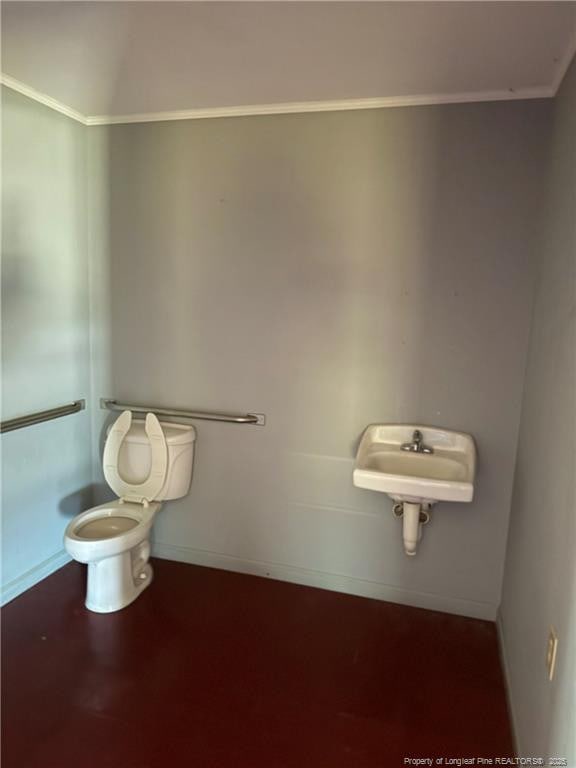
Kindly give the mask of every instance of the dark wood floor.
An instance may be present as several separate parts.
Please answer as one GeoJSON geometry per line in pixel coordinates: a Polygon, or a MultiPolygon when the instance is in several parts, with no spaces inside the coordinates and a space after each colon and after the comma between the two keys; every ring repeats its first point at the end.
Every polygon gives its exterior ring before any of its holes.
{"type": "Polygon", "coordinates": [[[97,615],[84,609],[84,567],[72,562],[3,609],[3,768],[181,768],[384,768],[403,765],[404,757],[453,756],[513,756],[494,624],[252,577],[164,561],[155,561],[155,582],[131,607],[115,614],[97,615]]]}

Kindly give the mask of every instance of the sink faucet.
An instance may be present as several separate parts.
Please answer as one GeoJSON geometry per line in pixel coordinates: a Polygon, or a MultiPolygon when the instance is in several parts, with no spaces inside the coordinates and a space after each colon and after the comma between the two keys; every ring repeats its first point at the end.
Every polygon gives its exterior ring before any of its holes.
{"type": "Polygon", "coordinates": [[[411,442],[405,443],[401,445],[401,450],[411,452],[429,454],[434,453],[434,449],[431,447],[424,444],[423,440],[423,436],[420,430],[414,430],[411,442]]]}

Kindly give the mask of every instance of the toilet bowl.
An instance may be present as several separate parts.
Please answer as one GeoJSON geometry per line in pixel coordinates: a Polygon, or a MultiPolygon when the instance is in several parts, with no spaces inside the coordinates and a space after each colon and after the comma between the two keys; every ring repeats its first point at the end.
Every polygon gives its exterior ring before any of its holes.
{"type": "Polygon", "coordinates": [[[151,581],[152,571],[148,558],[150,553],[149,542],[150,532],[155,514],[160,508],[160,503],[153,503],[147,507],[140,504],[122,503],[118,501],[93,508],[77,516],[68,526],[65,533],[65,548],[74,560],[88,565],[86,607],[95,612],[113,612],[130,604],[151,581]]]}
{"type": "Polygon", "coordinates": [[[194,427],[177,424],[161,424],[154,414],[148,414],[145,422],[133,420],[130,411],[124,411],[110,429],[106,441],[103,460],[104,473],[109,486],[120,496],[117,500],[89,509],[73,519],[67,527],[64,536],[64,547],[74,560],[88,565],[87,591],[85,605],[90,610],[101,613],[117,611],[131,604],[152,581],[152,569],[149,561],[150,551],[150,535],[155,516],[162,507],[162,501],[182,497],[188,492],[191,480],[195,435],[194,427]]]}

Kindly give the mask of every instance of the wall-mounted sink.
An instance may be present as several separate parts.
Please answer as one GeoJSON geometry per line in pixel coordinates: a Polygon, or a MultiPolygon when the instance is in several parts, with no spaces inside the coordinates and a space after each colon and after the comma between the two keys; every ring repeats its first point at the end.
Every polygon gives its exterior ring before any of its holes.
{"type": "Polygon", "coordinates": [[[438,428],[415,425],[381,424],[367,427],[359,445],[353,475],[353,483],[358,487],[385,493],[398,503],[395,508],[399,516],[404,516],[404,543],[407,554],[415,554],[417,543],[421,535],[421,523],[428,521],[430,505],[440,501],[470,502],[473,498],[476,463],[476,450],[473,438],[467,434],[438,428]]]}
{"type": "Polygon", "coordinates": [[[353,483],[359,487],[386,493],[396,500],[405,500],[422,502],[451,501],[469,502],[473,499],[476,458],[475,444],[471,436],[463,433],[416,425],[370,425],[365,431],[358,449],[353,476],[353,483]],[[401,450],[401,446],[410,443],[416,430],[423,435],[424,444],[432,449],[433,453],[414,452],[401,450]]]}

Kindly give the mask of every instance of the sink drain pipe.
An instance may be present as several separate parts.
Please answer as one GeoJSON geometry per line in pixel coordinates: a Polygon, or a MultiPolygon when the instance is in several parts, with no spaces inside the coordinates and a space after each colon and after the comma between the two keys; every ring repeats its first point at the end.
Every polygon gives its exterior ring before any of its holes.
{"type": "Polygon", "coordinates": [[[421,538],[422,532],[422,525],[428,522],[430,518],[429,511],[430,506],[405,501],[396,503],[393,508],[395,516],[403,518],[403,541],[405,554],[413,557],[416,553],[418,544],[421,538]]]}
{"type": "Polygon", "coordinates": [[[417,503],[403,502],[403,540],[405,553],[410,556],[415,556],[418,543],[421,535],[420,514],[421,505],[417,503]]]}

